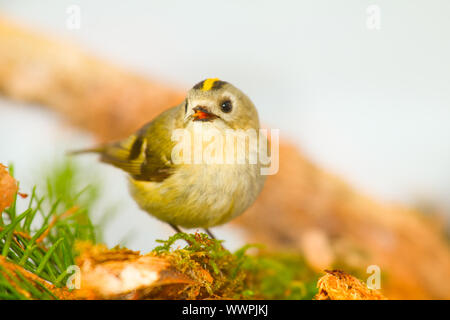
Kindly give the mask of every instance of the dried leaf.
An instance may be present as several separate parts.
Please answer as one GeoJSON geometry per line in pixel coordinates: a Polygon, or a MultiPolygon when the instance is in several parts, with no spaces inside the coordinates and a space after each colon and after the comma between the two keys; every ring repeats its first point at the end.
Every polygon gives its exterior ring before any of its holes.
{"type": "MultiPolygon", "coordinates": [[[[70,291],[65,288],[58,288],[51,284],[47,281],[32,273],[18,265],[14,263],[7,261],[5,257],[0,256],[0,265],[2,269],[7,271],[3,275],[17,291],[29,298],[32,298],[29,292],[18,287],[17,283],[13,280],[19,280],[16,274],[18,272],[26,279],[30,281],[30,283],[35,282],[39,282],[43,286],[49,290],[57,298],[63,300],[70,300],[76,298],[70,291]],[[17,277],[16,279],[12,279],[8,278],[12,275],[17,277]]],[[[36,287],[38,290],[39,288],[37,285],[36,287]]]]}
{"type": "Polygon", "coordinates": [[[18,189],[17,183],[13,177],[9,174],[4,165],[0,164],[0,214],[6,208],[10,206],[13,203],[15,195],[18,189]]]}
{"type": "Polygon", "coordinates": [[[319,291],[315,298],[318,300],[384,300],[386,299],[379,291],[368,289],[366,285],[356,278],[342,271],[336,270],[331,271],[325,271],[328,273],[319,279],[318,284],[319,291]]]}
{"type": "Polygon", "coordinates": [[[176,298],[184,298],[180,294],[183,288],[194,283],[190,277],[177,271],[170,263],[167,259],[149,254],[147,255],[141,255],[137,252],[126,249],[117,249],[108,250],[105,246],[101,245],[92,246],[85,243],[78,247],[82,251],[76,263],[81,267],[81,288],[75,292],[78,298],[83,299],[136,299],[159,298],[167,299],[176,298]]]}

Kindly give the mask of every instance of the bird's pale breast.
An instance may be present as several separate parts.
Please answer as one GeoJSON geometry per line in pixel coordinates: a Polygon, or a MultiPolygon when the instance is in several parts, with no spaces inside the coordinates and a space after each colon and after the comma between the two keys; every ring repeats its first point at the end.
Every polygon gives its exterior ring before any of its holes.
{"type": "Polygon", "coordinates": [[[130,178],[131,193],[141,208],[163,221],[184,227],[209,227],[225,223],[240,214],[251,205],[261,190],[265,177],[260,175],[259,165],[245,164],[192,164],[179,166],[174,174],[162,182],[155,182],[137,181],[130,178]]]}

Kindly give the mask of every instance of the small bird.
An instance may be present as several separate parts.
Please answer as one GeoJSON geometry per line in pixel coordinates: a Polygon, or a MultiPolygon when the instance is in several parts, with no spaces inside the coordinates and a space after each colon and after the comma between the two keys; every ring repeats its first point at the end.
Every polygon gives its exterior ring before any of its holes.
{"type": "MultiPolygon", "coordinates": [[[[226,223],[244,212],[255,200],[263,188],[265,176],[260,173],[261,163],[250,163],[248,153],[243,161],[231,163],[204,161],[190,163],[174,161],[173,152],[176,143],[173,139],[173,131],[181,129],[190,134],[201,127],[203,133],[221,133],[252,130],[259,133],[259,122],[257,110],[251,100],[241,91],[227,82],[215,78],[201,81],[188,91],[186,98],[182,103],[162,113],[126,139],[94,148],[72,152],[76,154],[90,152],[99,153],[101,161],[120,168],[129,174],[130,193],[141,209],[169,224],[177,232],[181,232],[179,227],[190,228],[203,228],[211,238],[215,238],[208,228],[226,223]]],[[[223,157],[227,158],[227,152],[234,152],[235,148],[220,148],[224,152],[223,157]]],[[[202,139],[201,144],[204,148],[206,144],[202,139]]]]}

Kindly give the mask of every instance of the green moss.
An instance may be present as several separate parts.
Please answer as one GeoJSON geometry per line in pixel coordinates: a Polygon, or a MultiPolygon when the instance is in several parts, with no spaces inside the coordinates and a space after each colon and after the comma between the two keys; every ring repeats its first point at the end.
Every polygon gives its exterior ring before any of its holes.
{"type": "Polygon", "coordinates": [[[201,285],[187,288],[186,298],[204,298],[208,297],[217,298],[250,299],[311,299],[317,293],[316,285],[319,275],[312,271],[300,255],[291,253],[269,253],[260,246],[256,245],[247,245],[233,253],[224,248],[221,241],[211,239],[205,234],[199,233],[193,234],[179,233],[166,240],[157,240],[162,244],[154,249],[153,253],[171,259],[174,266],[180,271],[189,275],[201,285]],[[184,240],[189,243],[182,248],[172,249],[177,240],[184,240]],[[247,253],[250,248],[257,249],[255,254],[247,253]]]}

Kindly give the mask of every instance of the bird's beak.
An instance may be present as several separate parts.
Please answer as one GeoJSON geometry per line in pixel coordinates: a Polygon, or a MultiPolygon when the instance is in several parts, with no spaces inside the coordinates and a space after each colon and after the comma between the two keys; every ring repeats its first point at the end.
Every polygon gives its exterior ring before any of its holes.
{"type": "Polygon", "coordinates": [[[193,121],[209,121],[214,119],[218,117],[217,116],[206,109],[207,108],[202,106],[198,106],[194,108],[193,107],[194,114],[192,115],[193,119],[193,121]]]}

